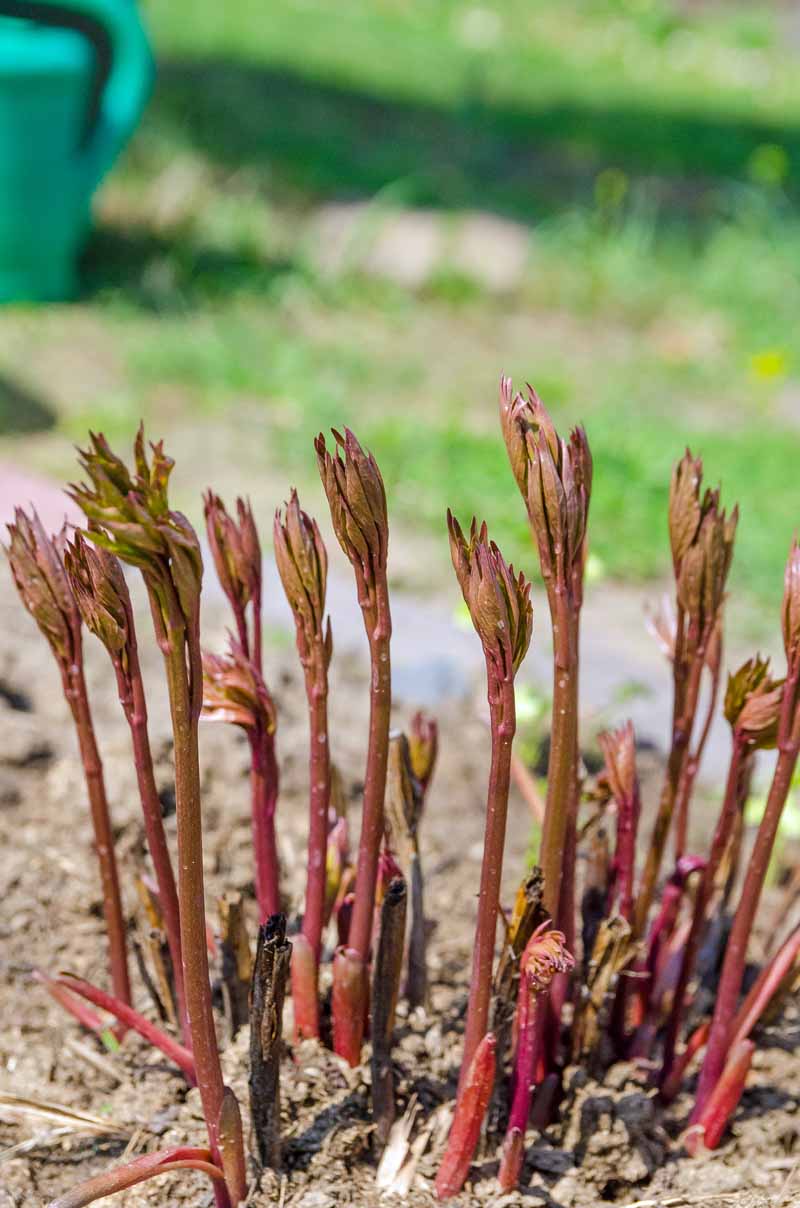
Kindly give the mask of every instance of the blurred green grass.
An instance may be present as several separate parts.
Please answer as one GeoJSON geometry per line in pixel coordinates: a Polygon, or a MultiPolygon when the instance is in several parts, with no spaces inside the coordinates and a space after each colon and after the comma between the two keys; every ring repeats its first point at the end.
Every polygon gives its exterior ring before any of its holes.
{"type": "Polygon", "coordinates": [[[82,437],[87,422],[127,434],[141,413],[152,426],[248,423],[248,457],[303,485],[314,473],[309,440],[321,426],[348,423],[372,446],[384,471],[399,525],[442,532],[444,508],[485,515],[504,549],[530,566],[529,540],[496,425],[495,392],[500,370],[534,382],[560,425],[585,422],[596,462],[591,547],[609,576],[641,580],[666,570],[665,503],[670,466],[687,442],[704,456],[709,479],[743,507],[734,581],[761,599],[777,599],[786,547],[800,512],[796,465],[800,419],[800,76],[800,39],[782,5],[677,4],[659,0],[465,3],[461,0],[276,0],[272,3],[149,0],[146,11],[159,56],[159,85],[140,132],[101,198],[101,223],[86,257],[86,296],[73,308],[6,312],[2,372],[43,391],[57,425],[29,455],[54,463],[53,440],[82,437]],[[478,281],[444,270],[415,291],[350,273],[323,276],[309,250],[310,220],[322,203],[375,200],[454,215],[480,209],[525,224],[532,234],[527,272],[512,296],[494,296],[478,281]],[[59,379],[81,341],[96,351],[59,379]],[[49,342],[50,355],[37,367],[35,349],[49,342]]]}

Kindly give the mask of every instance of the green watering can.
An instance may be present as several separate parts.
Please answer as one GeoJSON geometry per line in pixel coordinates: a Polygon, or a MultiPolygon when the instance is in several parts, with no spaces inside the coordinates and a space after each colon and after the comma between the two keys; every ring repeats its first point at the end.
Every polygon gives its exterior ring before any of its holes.
{"type": "Polygon", "coordinates": [[[77,289],[76,262],[90,226],[91,195],[135,128],[151,90],[154,68],[150,47],[133,0],[0,0],[0,301],[56,300],[71,297],[77,289]]]}

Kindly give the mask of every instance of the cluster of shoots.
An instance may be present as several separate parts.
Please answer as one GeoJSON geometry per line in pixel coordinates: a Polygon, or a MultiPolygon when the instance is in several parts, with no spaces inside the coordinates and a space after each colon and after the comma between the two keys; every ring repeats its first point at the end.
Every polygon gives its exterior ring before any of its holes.
{"type": "MultiPolygon", "coordinates": [[[[84,481],[68,490],[86,517],[84,526],[49,537],[34,513],[16,512],[6,551],[20,595],[52,649],[75,726],[93,827],[108,946],[109,989],[70,974],[36,969],[34,977],[84,1027],[103,1035],[110,1014],[118,1040],[132,1029],[161,1051],[201,1094],[207,1144],[157,1151],[97,1176],[53,1202],[53,1208],[75,1208],[169,1171],[190,1168],[209,1175],[217,1208],[233,1208],[250,1194],[240,1106],[221,1074],[209,959],[221,951],[223,995],[233,1032],[249,1018],[253,1170],[280,1163],[279,1095],[284,997],[292,998],[295,1042],[328,1043],[343,1062],[359,1067],[370,1042],[375,1146],[386,1143],[396,1114],[392,1050],[397,1001],[427,1010],[428,997],[420,826],[437,754],[437,723],[420,712],[405,735],[392,730],[387,499],[378,465],[348,429],[314,444],[335,536],[351,565],[369,653],[369,712],[357,847],[352,861],[344,798],[330,748],[328,717],[332,630],[326,607],[328,556],[319,526],[292,492],[272,523],[276,565],[293,618],[308,715],[308,816],[304,898],[290,902],[280,874],[279,708],[265,681],[262,633],[262,550],[253,509],[240,498],[232,514],[211,490],[204,496],[207,542],[233,621],[226,652],[202,651],[200,638],[201,544],[189,521],[168,503],[171,460],[138,432],[131,470],[100,435],[79,455],[84,481]],[[99,639],[109,656],[129,731],[151,869],[138,878],[154,938],[148,949],[159,1023],[133,1005],[126,923],[111,822],[83,667],[83,628],[99,639]],[[250,747],[253,878],[259,930],[253,959],[240,899],[227,894],[221,903],[222,935],[217,945],[206,917],[198,733],[203,718],[243,727],[250,747]],[[177,853],[165,832],[151,749],[133,609],[123,564],[141,573],[164,669],[173,729],[177,853]]],[[[462,1190],[483,1133],[499,1148],[499,1187],[511,1192],[522,1177],[528,1131],[552,1122],[566,1066],[583,1062],[599,1073],[614,1059],[633,1060],[665,1103],[687,1088],[696,1063],[700,1073],[684,1143],[691,1153],[718,1145],[744,1089],[760,1020],[798,976],[800,925],[781,935],[743,998],[749,942],[800,749],[800,547],[791,545],[781,618],[786,667],[779,677],[756,655],[722,682],[724,602],[738,515],[722,509],[719,492],[702,488],[702,463],[687,451],[672,473],[668,520],[676,599],[654,624],[673,671],[671,744],[650,834],[643,834],[636,737],[630,721],[598,737],[605,767],[594,779],[584,773],[579,732],[580,627],[593,463],[583,428],[562,439],[534,390],[518,393],[505,377],[500,384],[500,420],[513,475],[522,495],[547,599],[553,643],[553,703],[539,863],[527,871],[510,912],[504,908],[502,878],[515,729],[515,681],[532,639],[531,583],[507,563],[483,524],[446,517],[454,571],[484,653],[491,742],[483,853],[461,1063],[452,1123],[435,1186],[442,1200],[462,1190]],[[731,734],[730,768],[711,843],[700,854],[689,851],[696,777],[720,697],[731,734]],[[775,770],[744,874],[745,814],[757,751],[776,748],[775,770]]]]}

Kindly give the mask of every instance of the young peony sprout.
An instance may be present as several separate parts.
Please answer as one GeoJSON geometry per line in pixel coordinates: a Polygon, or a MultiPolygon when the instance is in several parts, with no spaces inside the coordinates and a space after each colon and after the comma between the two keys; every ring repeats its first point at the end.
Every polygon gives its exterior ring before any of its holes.
{"type": "Polygon", "coordinates": [[[724,708],[726,718],[731,726],[732,748],[724,798],[713,837],[708,861],[698,887],[691,929],[688,936],[665,1035],[661,1077],[661,1090],[670,1080],[689,986],[708,921],[707,916],[724,857],[730,845],[737,816],[743,767],[756,750],[775,746],[783,689],[782,683],[774,681],[769,674],[769,662],[756,656],[743,664],[728,680],[724,708]]]}
{"type": "Polygon", "coordinates": [[[520,964],[520,980],[517,1008],[517,1044],[512,1087],[512,1102],[499,1173],[501,1191],[507,1192],[517,1187],[524,1154],[524,1141],[530,1110],[535,1071],[536,1043],[535,1010],[537,999],[548,993],[552,981],[556,974],[569,972],[574,966],[574,959],[567,950],[563,933],[550,929],[549,924],[545,923],[538,927],[525,947],[520,964]]]}
{"type": "MultiPolygon", "coordinates": [[[[778,756],[764,811],[745,875],[740,898],[725,951],[725,957],[718,987],[710,1035],[698,1086],[696,1103],[691,1119],[692,1124],[702,1121],[714,1089],[721,1078],[728,1058],[738,999],[744,974],[748,944],[779,825],[800,751],[800,547],[794,539],[786,566],[782,615],[784,648],[787,662],[786,677],[781,688],[776,737],[778,756]]],[[[757,695],[753,726],[757,727],[766,721],[768,731],[772,729],[774,701],[770,690],[757,695]]]]}
{"type": "MultiPolygon", "coordinates": [[[[690,751],[703,670],[712,655],[712,678],[719,667],[718,634],[739,512],[735,506],[729,518],[720,506],[719,491],[707,490],[701,497],[702,463],[687,451],[672,473],[669,506],[669,531],[677,597],[676,619],[672,658],[674,687],[671,747],[658,811],[636,904],[633,929],[638,937],[644,933],[678,796],[690,751]]],[[[677,847],[679,856],[681,844],[679,835],[677,847]]]]}
{"type": "Polygon", "coordinates": [[[407,737],[409,757],[411,771],[420,789],[423,809],[436,764],[438,749],[438,725],[436,719],[420,709],[412,716],[407,737]]]}
{"type": "Polygon", "coordinates": [[[353,568],[370,651],[370,716],[362,814],[353,905],[346,946],[339,948],[334,963],[333,1026],[335,1051],[352,1065],[359,1063],[368,998],[367,963],[370,949],[379,855],[384,828],[384,801],[386,785],[391,704],[390,644],[391,622],[387,575],[388,523],[384,484],[375,459],[364,451],[352,432],[345,428],[344,437],[334,430],[335,452],[329,452],[322,434],[315,441],[319,470],[329,504],[334,531],[353,568]]]}
{"type": "Polygon", "coordinates": [[[328,673],[332,652],[331,620],[324,618],[327,580],[327,552],[316,522],[300,508],[297,492],[293,490],[283,516],[276,511],[273,531],[276,563],[294,619],[298,654],[303,668],[309,719],[309,829],[305,905],[301,934],[294,939],[292,955],[292,988],[297,1036],[319,1036],[318,972],[325,918],[328,817],[331,795],[331,763],[328,734],[328,673]]]}
{"type": "Polygon", "coordinates": [[[198,537],[185,516],[169,507],[167,488],[173,462],[164,453],[161,443],[152,446],[152,461],[148,461],[141,427],[135,442],[135,474],[131,474],[102,436],[92,435],[90,447],[81,453],[81,463],[90,483],[74,486],[70,492],[93,525],[88,534],[93,543],[140,568],[149,596],[157,641],[164,657],[173,726],[179,869],[178,890],[184,983],[193,1054],[213,1162],[224,1170],[224,1182],[214,1184],[217,1208],[229,1208],[245,1198],[244,1160],[241,1127],[236,1100],[223,1084],[213,1017],[206,936],[198,733],[203,687],[199,632],[200,596],[203,568],[198,537]]]}
{"type": "MultiPolygon", "coordinates": [[[[437,1182],[439,1198],[454,1194],[463,1183],[480,1129],[480,1119],[473,1121],[472,1114],[481,1108],[481,1120],[491,1091],[491,1080],[487,1092],[482,1083],[488,1078],[489,1057],[479,1063],[481,1087],[475,1090],[476,1057],[486,1043],[492,982],[492,971],[505,838],[512,744],[515,731],[514,678],[528,650],[532,629],[530,584],[505,563],[496,545],[489,541],[485,524],[479,530],[474,519],[467,539],[452,514],[448,513],[451,554],[455,572],[485,655],[492,749],[485,834],[472,969],[458,1100],[448,1145],[437,1182]]],[[[492,1037],[492,1069],[495,1042],[492,1037]]]]}
{"type": "Polygon", "coordinates": [[[514,391],[510,378],[500,379],[500,421],[513,473],[525,502],[547,592],[553,633],[553,701],[546,803],[539,862],[544,872],[544,908],[565,932],[569,946],[574,944],[575,915],[574,884],[577,815],[579,802],[578,692],[580,611],[582,606],[587,524],[592,480],[592,460],[585,432],[580,426],[573,429],[568,442],[558,436],[549,414],[532,387],[527,386],[527,398],[514,391]]]}
{"type": "Polygon", "coordinates": [[[261,922],[280,910],[280,875],[275,828],[275,817],[279,792],[279,771],[275,746],[277,715],[264,683],[261,610],[262,598],[262,553],[255,521],[249,504],[239,497],[236,502],[237,520],[228,513],[221,498],[209,490],[203,497],[207,534],[218,578],[234,614],[237,642],[231,644],[231,655],[239,666],[240,672],[258,685],[257,692],[263,706],[250,711],[250,721],[243,723],[251,750],[251,820],[253,836],[256,894],[261,922]]]}
{"type": "Polygon", "coordinates": [[[112,983],[116,997],[127,1004],[131,1002],[126,935],[112,830],[101,759],[97,745],[84,672],[81,622],[81,614],[64,567],[66,527],[56,537],[48,537],[35,510],[28,515],[16,508],[14,522],[8,526],[9,544],[5,550],[20,597],[48,642],[59,668],[64,693],[74,721],[89,799],[96,851],[101,878],[104,918],[108,937],[112,983]]]}
{"type": "Polygon", "coordinates": [[[174,990],[184,1039],[188,1041],[189,1032],[183,983],[178,896],[172,864],[163,824],[161,805],[155,778],[148,731],[147,708],[141,672],[131,599],[120,562],[110,553],[89,543],[77,532],[74,541],[66,547],[64,563],[73,592],[86,628],[98,637],[108,652],[115,672],[120,702],[130,730],[137,779],[147,842],[153,864],[175,982],[174,990]]]}
{"type": "Polygon", "coordinates": [[[272,906],[279,903],[278,858],[274,819],[275,815],[277,777],[274,773],[274,755],[273,740],[276,727],[276,712],[274,702],[253,660],[248,657],[236,639],[231,637],[227,656],[203,653],[203,694],[202,719],[238,725],[245,730],[251,747],[251,819],[254,853],[256,893],[260,917],[269,917],[272,906]]]}

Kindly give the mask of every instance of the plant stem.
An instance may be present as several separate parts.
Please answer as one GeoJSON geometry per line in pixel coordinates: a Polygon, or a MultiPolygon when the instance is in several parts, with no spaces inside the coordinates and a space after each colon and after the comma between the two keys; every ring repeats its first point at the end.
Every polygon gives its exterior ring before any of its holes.
{"type": "Polygon", "coordinates": [[[195,1069],[191,1051],[180,1044],[170,1036],[148,1020],[132,1007],[81,978],[68,974],[61,974],[56,983],[91,1003],[115,1016],[123,1025],[136,1031],[147,1041],[162,1052],[180,1068],[190,1083],[194,1085],[196,1081],[195,1069]]]}
{"type": "Polygon", "coordinates": [[[694,1031],[690,1036],[683,1051],[673,1060],[670,1073],[667,1079],[663,1081],[659,1089],[659,1095],[662,1101],[668,1103],[672,1101],[680,1091],[683,1078],[695,1055],[706,1045],[710,1028],[710,1020],[704,1020],[694,1031]]]}
{"type": "Polygon", "coordinates": [[[368,956],[372,926],[380,846],[383,835],[384,800],[388,757],[388,739],[391,707],[390,632],[387,606],[384,613],[385,621],[382,626],[380,619],[370,640],[371,674],[370,714],[363,814],[357,861],[355,897],[348,944],[365,960],[368,956]]]}
{"type": "Polygon", "coordinates": [[[155,874],[160,908],[171,959],[182,1036],[186,1044],[191,1044],[184,988],[181,949],[178,896],[172,864],[163,824],[162,810],[155,779],[149,739],[146,701],[136,645],[134,639],[129,643],[127,675],[115,664],[120,699],[130,730],[138,786],[143,814],[146,838],[155,874]]]}
{"type": "Polygon", "coordinates": [[[328,818],[331,789],[331,772],[328,734],[327,679],[323,646],[317,642],[315,660],[306,668],[305,681],[309,718],[309,825],[306,893],[302,929],[302,935],[308,946],[304,954],[295,946],[293,957],[292,991],[295,1004],[296,1024],[299,1036],[319,1036],[319,1014],[317,994],[318,966],[320,962],[325,915],[328,818]],[[299,961],[297,975],[294,970],[294,961],[299,961]],[[300,963],[304,976],[300,976],[300,963]]]}
{"type": "Polygon", "coordinates": [[[459,1095],[444,1157],[436,1178],[435,1185],[437,1198],[441,1200],[449,1198],[460,1191],[466,1178],[479,1139],[481,1127],[491,1095],[494,1083],[496,1062],[496,1043],[494,1035],[490,1032],[483,1036],[467,1070],[463,1088],[459,1095]]]}
{"type": "Polygon", "coordinates": [[[698,885],[691,927],[684,951],[682,964],[667,1025],[660,1082],[662,1087],[670,1078],[685,1005],[686,991],[693,971],[705,928],[707,912],[721,863],[728,847],[736,816],[740,792],[740,777],[746,753],[744,744],[735,733],[723,803],[715,830],[707,864],[698,885]]]}
{"type": "Polygon", "coordinates": [[[634,937],[640,937],[644,932],[672,819],[679,786],[683,772],[694,722],[705,654],[703,645],[696,648],[686,675],[682,667],[682,610],[679,610],[675,657],[672,743],[656,819],[634,913],[634,937]]]}
{"type": "Polygon", "coordinates": [[[566,930],[570,891],[562,903],[562,879],[569,881],[574,874],[574,850],[575,808],[577,804],[578,680],[577,653],[578,629],[577,621],[564,594],[555,586],[551,598],[551,615],[554,645],[552,722],[544,825],[541,839],[540,862],[544,876],[544,908],[564,932],[569,948],[574,944],[574,896],[571,928],[566,930]]]}
{"type": "Polygon", "coordinates": [[[390,650],[391,623],[385,583],[376,587],[376,622],[373,630],[368,633],[371,665],[370,719],[361,829],[357,861],[355,895],[348,935],[347,962],[339,960],[334,963],[334,1050],[352,1064],[356,1042],[360,1048],[366,1010],[367,980],[366,968],[370,948],[380,847],[384,830],[384,805],[388,760],[388,741],[391,711],[391,683],[390,650]],[[340,1020],[337,1028],[336,1001],[340,1003],[350,1002],[353,1013],[349,1021],[340,1020]],[[349,1035],[348,1053],[341,1052],[336,1035],[349,1035]],[[348,981],[347,992],[336,996],[337,977],[348,981]]]}
{"type": "Polygon", "coordinates": [[[314,683],[308,685],[309,697],[309,732],[310,744],[309,763],[310,789],[308,865],[305,906],[302,931],[312,948],[316,962],[320,961],[325,907],[328,813],[331,788],[330,754],[328,736],[327,685],[317,676],[314,683]]]}
{"type": "Polygon", "coordinates": [[[511,1191],[517,1187],[524,1154],[524,1141],[530,1110],[536,1055],[536,1042],[535,1009],[536,997],[530,975],[523,971],[520,985],[517,1021],[517,1047],[513,1077],[512,1101],[499,1172],[500,1189],[504,1192],[511,1191]]]}
{"type": "Polygon", "coordinates": [[[80,999],[70,994],[64,986],[54,978],[40,970],[35,969],[32,974],[33,978],[42,985],[54,1000],[72,1015],[86,1029],[100,1035],[106,1030],[103,1020],[80,999]]]}
{"type": "Polygon", "coordinates": [[[50,1202],[47,1208],[83,1208],[93,1202],[132,1187],[148,1179],[180,1169],[196,1170],[205,1173],[215,1182],[223,1180],[223,1172],[212,1162],[209,1150],[181,1145],[172,1149],[145,1154],[113,1170],[104,1172],[88,1180],[72,1190],[50,1202]]]}
{"type": "MultiPolygon", "coordinates": [[[[179,614],[176,602],[165,622],[168,627],[158,626],[167,640],[165,658],[174,740],[175,779],[179,869],[178,892],[185,993],[197,1079],[214,1162],[219,1160],[218,1125],[224,1092],[212,1007],[206,937],[198,736],[198,724],[202,699],[202,673],[198,632],[189,633],[183,621],[173,623],[171,618],[179,614]]],[[[226,1190],[215,1189],[218,1208],[229,1208],[230,1198],[226,1190]]],[[[154,613],[160,606],[154,601],[154,613]]]]}
{"type": "Polygon", "coordinates": [[[690,1155],[695,1156],[704,1149],[713,1150],[719,1144],[728,1122],[741,1098],[755,1048],[753,1041],[745,1040],[740,1042],[730,1050],[720,1076],[697,1120],[693,1120],[684,1142],[690,1155]]]}
{"type": "Polygon", "coordinates": [[[465,1093],[474,1057],[487,1032],[492,984],[492,976],[506,825],[512,743],[515,731],[515,705],[513,681],[496,682],[490,672],[489,695],[492,746],[484,845],[470,988],[459,1089],[459,1099],[465,1093]]]}
{"type": "Polygon", "coordinates": [[[712,671],[712,686],[706,715],[696,748],[687,755],[682,772],[677,794],[675,848],[675,861],[685,854],[688,837],[688,825],[689,807],[694,785],[716,711],[719,690],[721,661],[721,654],[712,671]]]}
{"type": "Polygon", "coordinates": [[[119,880],[102,764],[96,741],[83,669],[79,659],[68,666],[62,666],[62,677],[65,695],[74,718],[89,799],[96,851],[101,877],[104,916],[108,936],[112,984],[115,996],[123,1002],[130,1004],[131,994],[127,956],[126,930],[121,900],[119,880]]]}
{"type": "Polygon", "coordinates": [[[279,867],[275,829],[275,813],[278,795],[279,776],[273,738],[260,722],[248,729],[251,752],[251,811],[252,831],[255,859],[255,881],[260,923],[280,910],[279,867]]]}
{"type": "Polygon", "coordinates": [[[800,950],[800,926],[797,926],[773,957],[764,967],[739,1008],[732,1027],[731,1049],[740,1041],[747,1039],[756,1026],[773,998],[786,984],[787,977],[791,980],[795,972],[795,966],[800,950]]]}
{"type": "Polygon", "coordinates": [[[748,943],[757,910],[778,828],[800,750],[800,707],[796,700],[799,668],[793,668],[785,681],[779,726],[778,757],[764,812],[746,872],[739,902],[726,948],[724,961],[717,992],[710,1036],[698,1087],[696,1103],[691,1119],[694,1124],[700,1118],[723,1071],[730,1047],[730,1034],[743,977],[748,943]]]}

